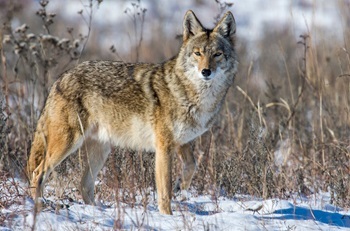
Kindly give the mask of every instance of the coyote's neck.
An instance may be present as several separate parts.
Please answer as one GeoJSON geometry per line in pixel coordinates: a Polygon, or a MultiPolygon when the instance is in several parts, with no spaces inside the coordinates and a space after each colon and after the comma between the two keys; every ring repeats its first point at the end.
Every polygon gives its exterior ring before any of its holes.
{"type": "Polygon", "coordinates": [[[220,69],[213,73],[215,76],[210,81],[204,81],[196,70],[191,70],[184,71],[184,69],[178,68],[174,68],[171,76],[164,75],[169,89],[176,103],[176,107],[179,107],[176,113],[177,118],[174,122],[175,136],[180,143],[185,143],[190,141],[196,137],[202,134],[209,129],[215,120],[230,85],[230,76],[220,69]]]}
{"type": "Polygon", "coordinates": [[[205,110],[210,111],[214,111],[216,108],[221,106],[221,103],[225,96],[228,89],[230,85],[227,82],[227,77],[222,74],[224,73],[217,73],[214,79],[205,82],[201,80],[200,79],[201,83],[199,83],[197,87],[199,96],[198,101],[199,105],[205,110]]]}

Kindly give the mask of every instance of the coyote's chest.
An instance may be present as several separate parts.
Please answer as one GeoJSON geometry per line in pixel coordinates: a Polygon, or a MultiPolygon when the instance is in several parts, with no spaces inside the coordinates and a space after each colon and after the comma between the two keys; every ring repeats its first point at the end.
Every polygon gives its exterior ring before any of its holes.
{"type": "Polygon", "coordinates": [[[175,138],[179,143],[184,144],[189,142],[201,135],[205,132],[211,127],[214,122],[221,107],[222,102],[226,92],[226,89],[221,89],[217,91],[214,90],[203,93],[196,105],[188,105],[184,117],[180,118],[173,124],[174,128],[175,138]]]}
{"type": "Polygon", "coordinates": [[[200,115],[195,117],[194,120],[188,121],[178,121],[174,122],[174,126],[175,138],[180,144],[184,144],[189,142],[193,140],[204,133],[205,132],[210,128],[215,118],[217,113],[204,113],[200,115]]]}

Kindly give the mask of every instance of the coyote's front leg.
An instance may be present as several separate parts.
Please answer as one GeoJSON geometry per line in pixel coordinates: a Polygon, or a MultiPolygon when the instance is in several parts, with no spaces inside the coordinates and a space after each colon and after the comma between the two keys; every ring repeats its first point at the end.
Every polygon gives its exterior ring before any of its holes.
{"type": "Polygon", "coordinates": [[[194,155],[193,156],[194,145],[191,141],[190,143],[188,143],[178,147],[177,152],[177,153],[180,157],[183,164],[182,167],[182,176],[178,178],[175,184],[174,191],[175,194],[181,190],[187,190],[189,187],[196,169],[196,161],[194,155]]]}
{"type": "Polygon", "coordinates": [[[172,215],[171,207],[172,189],[172,176],[171,172],[172,166],[172,161],[174,150],[172,140],[168,134],[164,134],[164,131],[159,132],[157,131],[156,149],[155,170],[156,183],[158,198],[158,207],[161,214],[165,214],[172,215]]]}

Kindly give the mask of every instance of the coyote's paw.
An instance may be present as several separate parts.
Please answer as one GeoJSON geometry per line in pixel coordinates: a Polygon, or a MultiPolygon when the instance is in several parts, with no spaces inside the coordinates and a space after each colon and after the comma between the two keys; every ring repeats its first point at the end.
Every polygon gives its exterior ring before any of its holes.
{"type": "Polygon", "coordinates": [[[182,190],[181,184],[182,186],[182,182],[181,178],[178,178],[175,183],[174,190],[173,188],[174,195],[178,201],[186,201],[189,197],[187,190],[183,189],[182,190]]]}

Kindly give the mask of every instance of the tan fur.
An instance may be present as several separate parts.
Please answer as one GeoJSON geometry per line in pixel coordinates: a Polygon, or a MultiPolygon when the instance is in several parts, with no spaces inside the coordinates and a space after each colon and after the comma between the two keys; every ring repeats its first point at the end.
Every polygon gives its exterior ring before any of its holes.
{"type": "Polygon", "coordinates": [[[138,150],[154,151],[157,155],[155,164],[159,211],[164,214],[171,214],[172,181],[171,177],[172,159],[176,150],[183,162],[183,173],[174,190],[189,188],[196,167],[196,163],[190,142],[209,129],[218,113],[228,89],[233,82],[237,67],[237,58],[234,48],[235,22],[231,12],[227,13],[213,30],[204,29],[192,11],[187,11],[184,21],[183,44],[177,56],[161,64],[127,63],[108,61],[93,61],[83,62],[73,69],[63,74],[54,84],[51,89],[35,133],[27,168],[35,196],[42,196],[43,186],[51,171],[69,155],[81,147],[87,150],[87,166],[82,177],[81,190],[85,203],[94,204],[94,182],[109,154],[111,145],[138,150]],[[203,69],[209,70],[211,74],[203,77],[203,69]]]}

